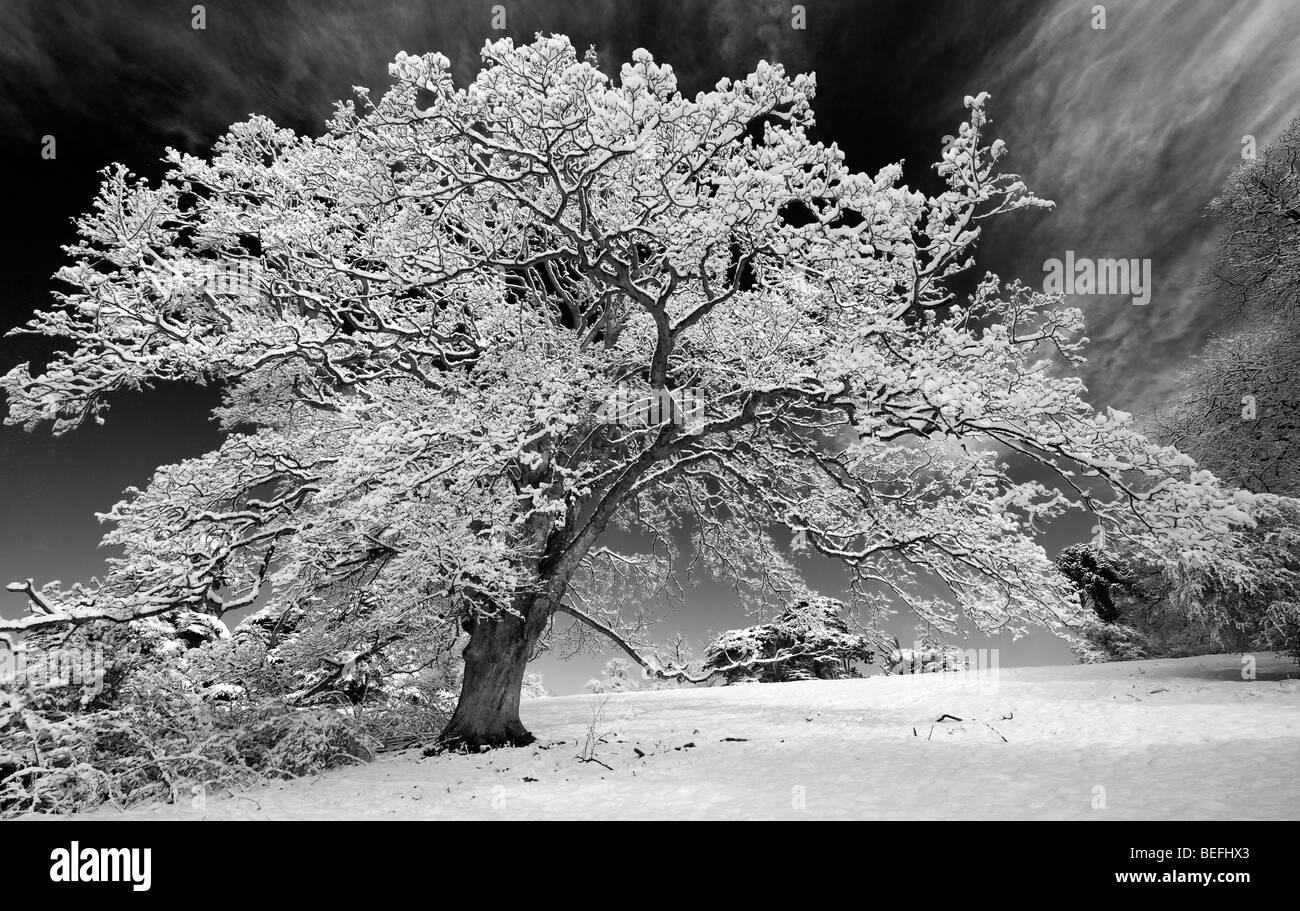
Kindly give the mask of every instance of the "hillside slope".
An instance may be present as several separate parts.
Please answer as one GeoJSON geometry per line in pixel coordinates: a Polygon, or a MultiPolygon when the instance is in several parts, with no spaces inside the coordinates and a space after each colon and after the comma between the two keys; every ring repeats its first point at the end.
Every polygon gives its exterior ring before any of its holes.
{"type": "Polygon", "coordinates": [[[1028,818],[1227,819],[1300,818],[1300,669],[1286,661],[1260,655],[1256,679],[1243,681],[1241,656],[1211,656],[1098,665],[1002,669],[977,673],[772,684],[613,695],[600,712],[595,762],[578,761],[601,696],[557,697],[526,702],[523,719],[540,740],[534,747],[483,754],[423,758],[416,749],[314,778],[259,788],[235,798],[208,799],[203,809],[183,805],[99,810],[99,816],[164,819],[303,818],[770,818],[939,819],[1028,818]]]}

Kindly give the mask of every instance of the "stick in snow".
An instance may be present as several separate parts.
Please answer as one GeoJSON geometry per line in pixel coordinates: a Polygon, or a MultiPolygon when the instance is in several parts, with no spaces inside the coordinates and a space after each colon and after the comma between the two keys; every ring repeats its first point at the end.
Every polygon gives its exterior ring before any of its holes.
{"type": "Polygon", "coordinates": [[[986,726],[992,731],[999,736],[1004,743],[1010,742],[1002,735],[987,722],[985,722],[986,726]]]}

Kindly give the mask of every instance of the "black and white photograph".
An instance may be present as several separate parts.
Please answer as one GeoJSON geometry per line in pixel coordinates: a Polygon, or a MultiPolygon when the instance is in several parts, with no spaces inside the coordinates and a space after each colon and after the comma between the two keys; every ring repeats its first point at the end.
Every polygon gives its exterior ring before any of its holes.
{"type": "MultiPolygon", "coordinates": [[[[880,823],[926,823],[907,837],[940,839],[960,822],[961,840],[1085,838],[1109,843],[1070,876],[1154,896],[1199,887],[1223,902],[1251,896],[1251,831],[1300,819],[1300,3],[1293,0],[211,0],[0,0],[0,290],[0,830],[39,846],[33,881],[147,893],[180,826],[220,820],[274,844],[278,822],[308,825],[323,846],[386,837],[357,823],[436,823],[449,846],[467,822],[853,823],[849,839],[888,839],[880,823]],[[1159,840],[1124,834],[1159,822],[1159,840]]],[[[923,848],[899,858],[898,875],[941,884],[946,852],[923,848]]],[[[736,843],[801,836],[741,830],[713,837],[736,843]]]]}

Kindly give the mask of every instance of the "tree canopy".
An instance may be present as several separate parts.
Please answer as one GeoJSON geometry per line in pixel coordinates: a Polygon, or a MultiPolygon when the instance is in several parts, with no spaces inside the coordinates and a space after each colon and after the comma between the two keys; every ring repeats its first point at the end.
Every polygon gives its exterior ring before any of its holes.
{"type": "Polygon", "coordinates": [[[111,167],[59,274],[58,305],[27,326],[64,344],[43,370],[21,365],[3,378],[11,423],[68,431],[87,419],[102,420],[111,393],[177,380],[221,385],[221,447],[168,467],[105,514],[122,554],[95,585],[28,587],[30,615],[0,623],[9,632],[192,610],[217,616],[256,606],[263,622],[291,613],[299,627],[327,623],[342,660],[373,660],[386,649],[422,650],[468,632],[461,700],[447,740],[473,745],[527,740],[516,714],[523,669],[561,610],[620,642],[658,675],[681,673],[653,649],[639,604],[698,572],[732,586],[742,606],[757,609],[814,595],[784,537],[790,533],[848,569],[851,602],[873,612],[902,606],[941,630],[965,617],[982,630],[1067,627],[1078,618],[1079,600],[1037,541],[1044,524],[1071,510],[1090,511],[1112,536],[1163,564],[1194,565],[1230,553],[1239,530],[1272,508],[1270,497],[1230,490],[1176,449],[1147,440],[1121,411],[1094,412],[1070,368],[1083,358],[1082,315],[1053,297],[987,274],[958,295],[986,219],[1048,205],[1000,167],[1008,149],[988,137],[987,94],[965,98],[967,118],[935,167],[945,187],[933,196],[903,185],[900,164],[869,174],[850,171],[839,148],[809,139],[815,80],[763,62],[749,75],[685,98],[670,68],[639,49],[612,79],[561,36],[488,43],[479,75],[458,88],[443,55],[397,56],[388,92],[340,104],[320,138],[300,136],[259,116],[232,127],[207,159],[169,150],[167,175],[156,186],[111,167]],[[652,420],[610,419],[609,401],[686,398],[700,410],[656,409],[652,420]],[[1050,470],[1051,485],[1012,469],[1027,462],[1050,470]]]}
{"type": "Polygon", "coordinates": [[[1300,494],[1300,155],[1300,122],[1297,118],[1259,156],[1239,163],[1207,210],[1220,224],[1218,248],[1203,277],[1204,288],[1220,302],[1229,321],[1210,341],[1198,357],[1184,372],[1181,392],[1156,418],[1158,437],[1189,452],[1226,481],[1249,489],[1294,497],[1300,494]]]}

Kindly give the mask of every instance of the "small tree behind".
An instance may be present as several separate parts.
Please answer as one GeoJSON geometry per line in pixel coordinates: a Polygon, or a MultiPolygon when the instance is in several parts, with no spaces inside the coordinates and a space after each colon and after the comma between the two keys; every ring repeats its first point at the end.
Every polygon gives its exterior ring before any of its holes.
{"type": "Polygon", "coordinates": [[[1221,224],[1218,249],[1202,280],[1206,288],[1220,301],[1230,322],[1208,345],[1183,377],[1182,390],[1169,407],[1157,415],[1156,431],[1167,442],[1186,451],[1228,481],[1251,490],[1300,496],[1300,122],[1298,118],[1257,158],[1240,162],[1207,210],[1221,224]]]}
{"type": "Polygon", "coordinates": [[[815,679],[836,679],[858,675],[855,664],[872,662],[874,650],[868,637],[850,632],[843,603],[832,598],[816,597],[798,601],[784,610],[770,623],[729,631],[719,636],[707,646],[704,663],[705,674],[718,674],[729,683],[747,680],[769,682],[815,679]]]}
{"type": "Polygon", "coordinates": [[[638,678],[642,676],[640,669],[635,667],[628,659],[615,657],[606,662],[599,677],[589,679],[584,686],[589,692],[600,694],[635,691],[642,688],[638,678]]]}

